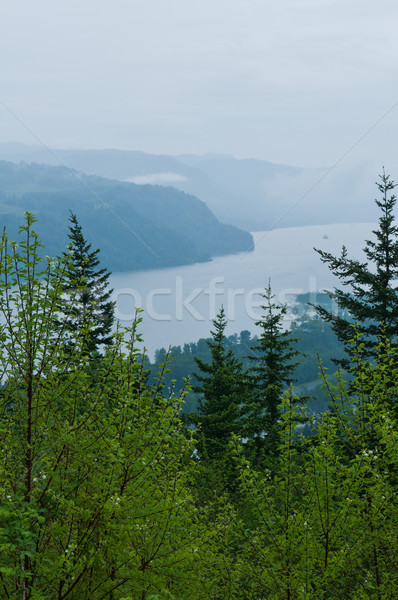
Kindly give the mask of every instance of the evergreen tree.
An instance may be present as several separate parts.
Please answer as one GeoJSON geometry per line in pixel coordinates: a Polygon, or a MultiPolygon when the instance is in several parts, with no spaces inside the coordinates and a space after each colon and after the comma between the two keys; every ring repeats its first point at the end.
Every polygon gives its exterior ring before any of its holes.
{"type": "Polygon", "coordinates": [[[213,323],[212,339],[206,342],[211,351],[211,362],[207,363],[195,356],[195,361],[202,374],[194,374],[199,384],[193,389],[200,394],[197,411],[193,416],[193,420],[199,428],[198,445],[199,456],[210,460],[224,458],[232,434],[240,435],[242,430],[241,405],[247,392],[245,380],[245,374],[242,369],[242,365],[235,357],[232,351],[225,348],[225,338],[224,333],[227,323],[223,306],[213,323]]]}
{"type": "MultiPolygon", "coordinates": [[[[324,320],[330,323],[339,340],[343,342],[347,351],[349,341],[354,335],[352,323],[356,323],[358,333],[362,335],[361,340],[365,347],[365,356],[369,358],[375,356],[375,347],[382,332],[395,345],[398,332],[398,296],[395,282],[398,277],[398,229],[393,212],[396,202],[396,197],[392,192],[397,185],[384,170],[377,185],[382,198],[375,201],[381,212],[378,229],[373,231],[376,237],[375,241],[367,240],[363,250],[366,257],[366,262],[348,258],[346,246],[342,248],[341,256],[337,257],[318,249],[321,259],[341,281],[343,286],[350,287],[347,291],[335,288],[328,296],[337,303],[340,310],[338,315],[324,307],[316,304],[315,309],[324,320]]],[[[348,366],[348,360],[337,361],[344,366],[348,366]]]]}
{"type": "Polygon", "coordinates": [[[69,234],[70,244],[68,253],[64,253],[64,256],[70,255],[71,259],[64,292],[68,295],[67,302],[63,303],[62,311],[65,317],[68,332],[86,331],[86,353],[91,354],[98,352],[101,345],[109,346],[112,342],[111,332],[114,321],[114,311],[115,303],[110,300],[113,290],[108,289],[109,273],[106,268],[100,268],[99,249],[92,250],[92,245],[85,239],[82,229],[75,214],[71,212],[70,219],[69,234]]]}
{"type": "Polygon", "coordinates": [[[261,330],[257,344],[251,346],[254,354],[249,357],[255,365],[250,369],[254,386],[254,396],[252,401],[247,407],[246,438],[248,438],[247,447],[252,449],[254,457],[259,458],[265,449],[267,453],[274,452],[278,444],[278,422],[280,414],[279,408],[282,398],[283,391],[293,382],[292,375],[298,363],[293,361],[300,353],[292,347],[297,340],[291,336],[290,332],[283,327],[283,318],[287,311],[286,306],[278,306],[273,301],[273,297],[270,282],[262,296],[266,303],[260,307],[264,310],[264,317],[255,323],[261,330]]]}

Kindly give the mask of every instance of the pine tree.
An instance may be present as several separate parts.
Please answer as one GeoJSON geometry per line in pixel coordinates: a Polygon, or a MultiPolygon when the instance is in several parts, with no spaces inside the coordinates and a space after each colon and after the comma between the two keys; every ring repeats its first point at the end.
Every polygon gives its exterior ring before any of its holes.
{"type": "Polygon", "coordinates": [[[279,438],[278,433],[279,408],[284,390],[293,382],[292,375],[298,363],[293,360],[301,353],[294,349],[294,344],[297,340],[283,327],[283,318],[287,310],[286,306],[278,306],[273,301],[273,297],[270,282],[262,297],[266,302],[261,307],[264,312],[263,318],[255,323],[261,330],[257,344],[252,346],[253,355],[249,356],[255,365],[250,369],[254,388],[254,397],[251,403],[247,407],[246,435],[248,439],[247,447],[252,449],[255,457],[259,458],[262,452],[273,453],[278,445],[279,438]]]}
{"type": "Polygon", "coordinates": [[[199,456],[211,459],[220,459],[225,455],[228,444],[233,434],[239,435],[242,431],[241,406],[246,393],[245,374],[242,369],[242,365],[235,357],[231,350],[226,349],[224,333],[227,323],[223,306],[213,322],[212,340],[207,341],[211,354],[211,362],[207,363],[195,356],[195,361],[202,374],[194,374],[199,384],[193,389],[200,394],[198,409],[193,419],[195,423],[199,428],[198,447],[199,456]]]}
{"type": "Polygon", "coordinates": [[[69,234],[70,244],[68,252],[63,255],[71,255],[71,267],[68,273],[65,289],[67,296],[67,301],[63,303],[62,311],[67,323],[67,329],[71,332],[86,331],[86,352],[91,355],[99,350],[102,345],[109,346],[112,342],[111,332],[114,321],[114,311],[115,303],[110,300],[113,290],[107,288],[110,275],[106,268],[100,268],[99,249],[92,250],[92,245],[85,239],[82,229],[75,214],[71,212],[70,219],[69,234]]]}
{"type": "MultiPolygon", "coordinates": [[[[314,306],[318,313],[324,320],[330,323],[339,340],[343,342],[348,352],[349,342],[354,336],[352,324],[355,323],[365,348],[365,355],[368,359],[376,355],[374,348],[382,333],[395,345],[398,332],[398,288],[394,284],[398,276],[398,229],[393,212],[396,202],[396,197],[392,192],[397,185],[384,170],[379,179],[382,180],[376,184],[382,198],[375,201],[381,212],[378,229],[373,231],[376,237],[375,241],[367,240],[363,250],[366,257],[366,262],[348,258],[346,246],[342,248],[341,256],[337,257],[318,249],[321,259],[341,281],[343,286],[350,287],[347,291],[335,288],[333,292],[329,292],[330,298],[336,302],[341,314],[337,315],[319,305],[314,306]]],[[[348,361],[338,361],[344,366],[348,366],[348,361]]]]}

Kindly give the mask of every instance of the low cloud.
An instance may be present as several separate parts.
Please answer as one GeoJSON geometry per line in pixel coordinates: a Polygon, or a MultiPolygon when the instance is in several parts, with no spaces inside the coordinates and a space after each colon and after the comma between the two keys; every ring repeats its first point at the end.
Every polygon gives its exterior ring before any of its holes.
{"type": "Polygon", "coordinates": [[[135,176],[127,178],[125,181],[133,183],[140,185],[150,184],[155,185],[170,185],[176,183],[187,181],[187,177],[177,173],[166,172],[164,173],[157,173],[135,176]]]}

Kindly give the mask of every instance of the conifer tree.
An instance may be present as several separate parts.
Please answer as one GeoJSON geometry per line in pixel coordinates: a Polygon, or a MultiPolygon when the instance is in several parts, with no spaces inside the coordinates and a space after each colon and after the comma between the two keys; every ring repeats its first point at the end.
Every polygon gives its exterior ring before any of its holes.
{"type": "Polygon", "coordinates": [[[71,255],[71,267],[67,275],[67,282],[65,288],[68,298],[64,304],[62,310],[67,323],[67,328],[70,332],[74,332],[86,330],[86,353],[91,354],[97,352],[102,345],[109,346],[112,342],[111,332],[114,321],[114,311],[115,303],[110,300],[113,290],[108,289],[109,278],[110,274],[106,268],[100,268],[99,249],[92,250],[92,244],[85,239],[82,229],[75,214],[71,212],[70,217],[69,236],[70,242],[69,251],[63,255],[71,255]]]}
{"type": "Polygon", "coordinates": [[[249,357],[254,363],[251,372],[254,389],[254,394],[251,403],[247,406],[246,435],[248,439],[248,447],[252,448],[254,455],[257,459],[264,450],[273,453],[278,444],[278,432],[279,406],[281,402],[283,391],[293,382],[292,375],[298,363],[293,360],[300,354],[293,346],[297,340],[291,336],[290,332],[283,327],[283,318],[287,310],[286,306],[278,306],[273,301],[273,297],[270,282],[262,297],[266,302],[261,307],[264,312],[263,317],[255,323],[261,330],[257,344],[252,346],[253,354],[249,357]]]}
{"type": "MultiPolygon", "coordinates": [[[[321,259],[348,289],[336,289],[328,294],[337,304],[340,310],[338,315],[319,305],[314,306],[321,318],[330,323],[339,340],[343,342],[347,351],[349,346],[349,340],[354,337],[352,322],[356,323],[358,333],[362,335],[361,339],[365,347],[365,358],[375,357],[375,347],[382,332],[396,346],[398,331],[398,289],[396,283],[398,276],[398,230],[393,213],[397,198],[392,192],[397,185],[383,169],[380,180],[376,185],[382,197],[375,201],[381,212],[378,229],[374,230],[375,240],[367,240],[363,250],[366,258],[365,262],[349,258],[346,247],[342,247],[341,255],[337,257],[318,249],[321,259]]],[[[338,361],[344,366],[348,366],[348,361],[338,361]]]]}
{"type": "Polygon", "coordinates": [[[242,369],[242,365],[235,357],[231,350],[226,349],[224,332],[227,324],[224,308],[222,307],[213,323],[212,340],[207,341],[211,354],[211,362],[207,363],[195,356],[195,360],[202,374],[194,374],[199,384],[194,388],[200,395],[197,412],[194,416],[194,423],[199,426],[198,451],[200,456],[210,459],[220,459],[225,455],[228,444],[233,434],[238,435],[242,432],[241,406],[246,392],[245,375],[242,369]]]}

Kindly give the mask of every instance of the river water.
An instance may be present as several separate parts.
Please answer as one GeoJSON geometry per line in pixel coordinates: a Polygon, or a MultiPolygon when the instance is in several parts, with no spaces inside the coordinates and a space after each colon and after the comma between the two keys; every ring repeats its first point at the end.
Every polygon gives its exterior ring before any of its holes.
{"type": "Polygon", "coordinates": [[[372,238],[372,231],[377,225],[369,223],[355,223],[287,228],[253,233],[256,248],[253,252],[217,257],[210,262],[158,270],[116,273],[111,276],[110,281],[116,306],[116,317],[122,325],[130,325],[136,306],[143,309],[143,322],[140,327],[148,353],[153,358],[155,349],[197,340],[210,335],[211,323],[222,304],[229,322],[226,331],[227,335],[246,329],[254,333],[257,329],[254,322],[261,316],[261,294],[270,279],[272,289],[279,303],[293,303],[296,294],[313,291],[313,298],[316,302],[316,291],[332,288],[336,281],[313,247],[339,255],[343,243],[347,248],[350,257],[364,259],[362,251],[366,239],[372,238]]]}

